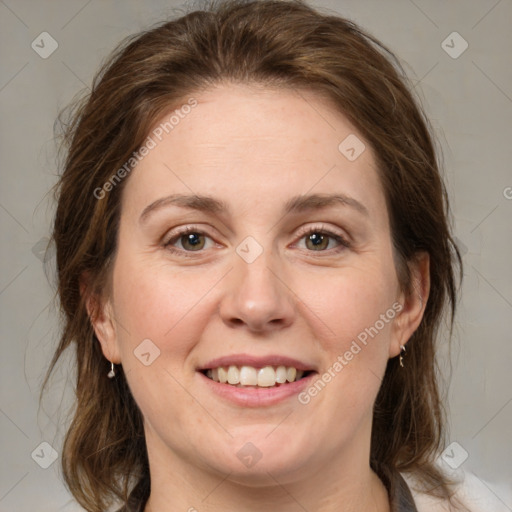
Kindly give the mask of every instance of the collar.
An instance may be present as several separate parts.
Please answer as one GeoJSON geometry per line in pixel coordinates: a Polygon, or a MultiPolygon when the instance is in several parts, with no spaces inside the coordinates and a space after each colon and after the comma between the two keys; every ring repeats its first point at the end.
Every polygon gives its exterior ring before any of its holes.
{"type": "Polygon", "coordinates": [[[414,499],[408,485],[402,476],[398,471],[394,471],[381,467],[376,471],[386,487],[388,491],[390,502],[390,512],[418,512],[414,499]]]}

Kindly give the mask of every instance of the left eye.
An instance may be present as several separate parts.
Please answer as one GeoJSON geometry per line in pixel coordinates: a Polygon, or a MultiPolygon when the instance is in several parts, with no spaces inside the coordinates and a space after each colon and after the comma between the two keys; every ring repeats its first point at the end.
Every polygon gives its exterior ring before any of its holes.
{"type": "Polygon", "coordinates": [[[331,241],[335,241],[339,246],[348,247],[348,242],[342,237],[332,232],[318,229],[312,229],[301,236],[300,240],[305,239],[305,244],[306,248],[316,252],[321,252],[334,247],[329,247],[331,241]]]}

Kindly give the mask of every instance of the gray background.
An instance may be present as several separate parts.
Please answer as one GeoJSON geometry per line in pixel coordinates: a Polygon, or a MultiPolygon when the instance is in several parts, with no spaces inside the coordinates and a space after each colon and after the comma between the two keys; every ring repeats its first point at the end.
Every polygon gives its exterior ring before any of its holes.
{"type": "MultiPolygon", "coordinates": [[[[512,292],[511,251],[512,175],[511,169],[512,73],[511,0],[473,1],[388,1],[324,0],[311,3],[355,20],[401,56],[438,135],[445,157],[446,179],[452,202],[455,232],[464,255],[465,279],[456,330],[453,376],[450,391],[450,443],[447,453],[458,464],[469,454],[458,470],[474,473],[479,491],[495,498],[500,510],[512,511],[511,439],[512,401],[512,292]],[[463,41],[448,35],[456,30],[470,46],[455,59],[446,52],[460,52],[463,41]]],[[[78,510],[61,482],[58,460],[45,469],[38,465],[51,462],[50,448],[39,445],[45,441],[59,451],[68,406],[73,392],[69,364],[66,360],[58,367],[50,394],[39,409],[37,399],[42,376],[56,343],[58,328],[53,299],[54,290],[48,283],[43,266],[41,249],[49,232],[53,206],[49,192],[56,178],[53,124],[59,110],[80,91],[88,87],[101,61],[121,38],[177,13],[180,4],[168,1],[0,0],[1,74],[0,78],[2,187],[0,194],[1,252],[0,301],[2,343],[0,413],[0,512],[78,510]],[[30,45],[45,30],[59,43],[56,51],[44,60],[30,45]]]]}

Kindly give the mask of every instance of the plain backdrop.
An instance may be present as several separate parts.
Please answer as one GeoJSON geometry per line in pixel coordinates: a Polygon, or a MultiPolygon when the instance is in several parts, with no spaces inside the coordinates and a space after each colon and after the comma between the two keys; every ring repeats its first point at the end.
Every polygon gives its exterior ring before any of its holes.
{"type": "MultiPolygon", "coordinates": [[[[512,232],[511,225],[512,203],[512,61],[512,0],[467,1],[413,0],[316,0],[312,5],[334,11],[361,24],[400,56],[429,116],[444,153],[446,183],[452,200],[454,229],[465,263],[465,278],[455,334],[452,382],[449,389],[450,433],[447,454],[464,471],[473,473],[482,492],[493,496],[500,511],[512,511],[512,335],[512,232]]],[[[76,94],[90,86],[93,75],[104,58],[122,38],[181,12],[188,7],[173,1],[97,0],[0,0],[1,73],[0,78],[1,134],[0,159],[1,163],[0,222],[2,234],[0,288],[1,336],[0,455],[0,512],[42,512],[79,510],[62,484],[58,456],[67,419],[67,408],[73,397],[73,377],[68,359],[60,364],[42,408],[38,403],[39,386],[58,337],[58,317],[53,304],[54,291],[45,274],[43,252],[49,233],[54,206],[49,192],[56,179],[56,147],[52,128],[58,113],[76,94]]],[[[50,250],[47,263],[50,280],[54,258],[50,250]]]]}

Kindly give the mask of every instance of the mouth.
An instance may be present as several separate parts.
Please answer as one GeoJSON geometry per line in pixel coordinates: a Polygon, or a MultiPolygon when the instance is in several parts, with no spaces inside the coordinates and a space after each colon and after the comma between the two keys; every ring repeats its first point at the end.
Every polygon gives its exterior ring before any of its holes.
{"type": "Polygon", "coordinates": [[[264,366],[233,365],[227,366],[219,366],[203,369],[199,371],[209,379],[215,382],[241,388],[275,388],[288,385],[306,378],[316,372],[313,370],[308,370],[298,369],[294,366],[279,365],[275,366],[268,365],[264,366]]]}

